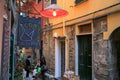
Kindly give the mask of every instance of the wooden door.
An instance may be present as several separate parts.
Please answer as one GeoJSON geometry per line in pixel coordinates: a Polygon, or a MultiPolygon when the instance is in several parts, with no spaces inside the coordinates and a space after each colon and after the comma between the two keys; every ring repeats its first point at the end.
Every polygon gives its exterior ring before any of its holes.
{"type": "Polygon", "coordinates": [[[61,41],[61,77],[63,77],[65,70],[65,41],[61,41]]]}
{"type": "Polygon", "coordinates": [[[82,36],[78,36],[78,70],[79,68],[78,72],[80,76],[80,80],[92,80],[92,35],[84,35],[82,36]]]}

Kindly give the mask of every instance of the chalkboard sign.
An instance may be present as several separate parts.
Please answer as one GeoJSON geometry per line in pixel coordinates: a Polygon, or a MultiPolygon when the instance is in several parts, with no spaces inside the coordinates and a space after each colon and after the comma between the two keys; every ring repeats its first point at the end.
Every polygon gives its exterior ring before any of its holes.
{"type": "Polygon", "coordinates": [[[41,46],[41,18],[37,18],[37,19],[33,17],[34,18],[24,17],[20,16],[19,23],[18,39],[18,45],[21,47],[25,47],[40,48],[41,46]]]}

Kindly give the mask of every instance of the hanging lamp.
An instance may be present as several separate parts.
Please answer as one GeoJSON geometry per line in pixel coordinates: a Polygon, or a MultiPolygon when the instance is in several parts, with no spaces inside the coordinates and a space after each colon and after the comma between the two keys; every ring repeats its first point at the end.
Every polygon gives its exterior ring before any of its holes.
{"type": "Polygon", "coordinates": [[[49,6],[40,12],[42,16],[52,18],[63,17],[68,15],[68,12],[65,10],[61,8],[55,4],[53,4],[49,6]]]}

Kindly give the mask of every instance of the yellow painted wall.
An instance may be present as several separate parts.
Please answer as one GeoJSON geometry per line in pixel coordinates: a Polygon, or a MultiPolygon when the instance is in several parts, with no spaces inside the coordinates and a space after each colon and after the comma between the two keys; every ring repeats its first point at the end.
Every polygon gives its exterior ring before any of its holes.
{"type": "MultiPolygon", "coordinates": [[[[57,5],[61,7],[62,8],[66,8],[64,9],[68,11],[69,15],[67,17],[66,15],[66,20],[70,20],[77,17],[90,13],[104,8],[117,3],[120,2],[120,0],[103,0],[105,1],[101,0],[88,0],[84,2],[77,5],[74,4],[74,0],[57,0],[57,5]],[[63,2],[64,1],[66,2],[63,2]],[[65,4],[65,7],[64,6],[65,4]]],[[[64,18],[51,18],[50,21],[50,23],[56,24],[63,21],[61,20],[64,18]]]]}
{"type": "Polygon", "coordinates": [[[109,39],[109,38],[111,34],[116,28],[120,27],[120,11],[119,13],[113,14],[108,16],[107,20],[108,22],[107,21],[108,25],[107,23],[108,28],[107,32],[104,33],[104,39],[107,39],[105,40],[109,39]]]}
{"type": "Polygon", "coordinates": [[[60,29],[54,30],[53,31],[53,37],[57,36],[62,37],[63,35],[63,29],[61,27],[60,29]]]}
{"type": "MultiPolygon", "coordinates": [[[[61,18],[50,18],[50,23],[54,24],[52,25],[57,24],[64,21],[62,20],[65,19],[65,21],[69,20],[85,15],[96,11],[110,6],[117,3],[120,3],[120,0],[88,0],[79,4],[75,5],[74,2],[76,0],[57,0],[57,5],[64,9],[68,11],[69,14],[65,17],[61,18]]],[[[115,26],[117,27],[119,25],[111,23],[111,22],[115,20],[115,17],[112,16],[120,15],[120,14],[115,14],[117,15],[112,15],[108,17],[108,23],[109,29],[108,27],[108,32],[104,33],[104,39],[107,39],[111,32],[113,28],[109,28],[115,26]]],[[[89,18],[93,18],[95,16],[100,14],[107,13],[107,11],[104,11],[98,14],[94,14],[89,16],[89,18]]],[[[59,31],[63,31],[62,29],[58,31],[54,30],[54,32],[58,32],[59,34],[60,35],[64,35],[61,33],[64,33],[59,31]]],[[[61,24],[60,25],[53,26],[53,28],[64,26],[65,25],[61,24]]],[[[81,19],[78,20],[80,21],[84,20],[83,19],[82,17],[81,19]]],[[[84,17],[84,19],[86,19],[88,18],[86,17],[84,17]]],[[[119,8],[118,6],[116,9],[119,8]]],[[[117,18],[116,21],[118,18],[117,16],[117,18]]],[[[110,10],[109,11],[110,13],[110,10]]]]}

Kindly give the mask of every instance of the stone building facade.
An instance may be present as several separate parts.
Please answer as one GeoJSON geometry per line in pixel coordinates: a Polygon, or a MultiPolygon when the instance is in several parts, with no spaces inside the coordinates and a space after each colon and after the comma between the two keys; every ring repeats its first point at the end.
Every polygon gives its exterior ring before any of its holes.
{"type": "Polygon", "coordinates": [[[94,72],[96,73],[95,76],[100,80],[107,80],[108,76],[108,63],[107,59],[108,61],[107,55],[108,57],[108,44],[107,43],[108,41],[103,39],[103,33],[107,31],[107,17],[103,17],[101,18],[95,19],[94,24],[95,28],[94,26],[93,39],[93,47],[94,61],[94,72]]]}
{"type": "MultiPolygon", "coordinates": [[[[55,70],[54,71],[55,65],[55,53],[54,55],[55,51],[55,46],[53,45],[55,45],[54,41],[55,41],[52,35],[54,33],[52,31],[48,31],[44,33],[43,36],[44,36],[43,41],[43,52],[45,57],[46,57],[46,64],[47,64],[51,74],[54,74],[55,70]],[[50,56],[48,57],[45,56],[50,56]]],[[[51,29],[51,27],[47,27],[50,29],[51,29]]]]}
{"type": "MultiPolygon", "coordinates": [[[[65,22],[65,26],[64,23],[60,18],[58,19],[50,19],[48,23],[53,23],[53,24],[46,25],[44,30],[43,33],[43,54],[45,55],[47,64],[49,71],[47,72],[57,78],[58,77],[63,77],[64,73],[61,72],[64,71],[70,70],[74,71],[76,75],[80,76],[80,80],[118,80],[120,79],[119,74],[120,76],[119,68],[120,70],[119,63],[119,48],[120,40],[119,36],[120,30],[120,22],[119,24],[120,17],[119,19],[120,13],[119,11],[120,5],[118,1],[115,6],[114,2],[108,7],[98,10],[97,9],[93,12],[87,14],[83,14],[77,15],[80,17],[74,18],[73,16],[72,20],[69,16],[72,16],[72,14],[69,14],[65,22]],[[66,35],[64,37],[64,25],[65,27],[65,31],[66,35]],[[57,20],[62,23],[57,23],[56,24],[57,20]]],[[[84,7],[87,2],[86,0],[86,3],[83,3],[84,7]]],[[[74,9],[79,6],[74,6],[74,9]]],[[[71,13],[68,8],[69,13],[71,13]]],[[[74,12],[77,12],[77,8],[76,11],[74,12]]]]}

